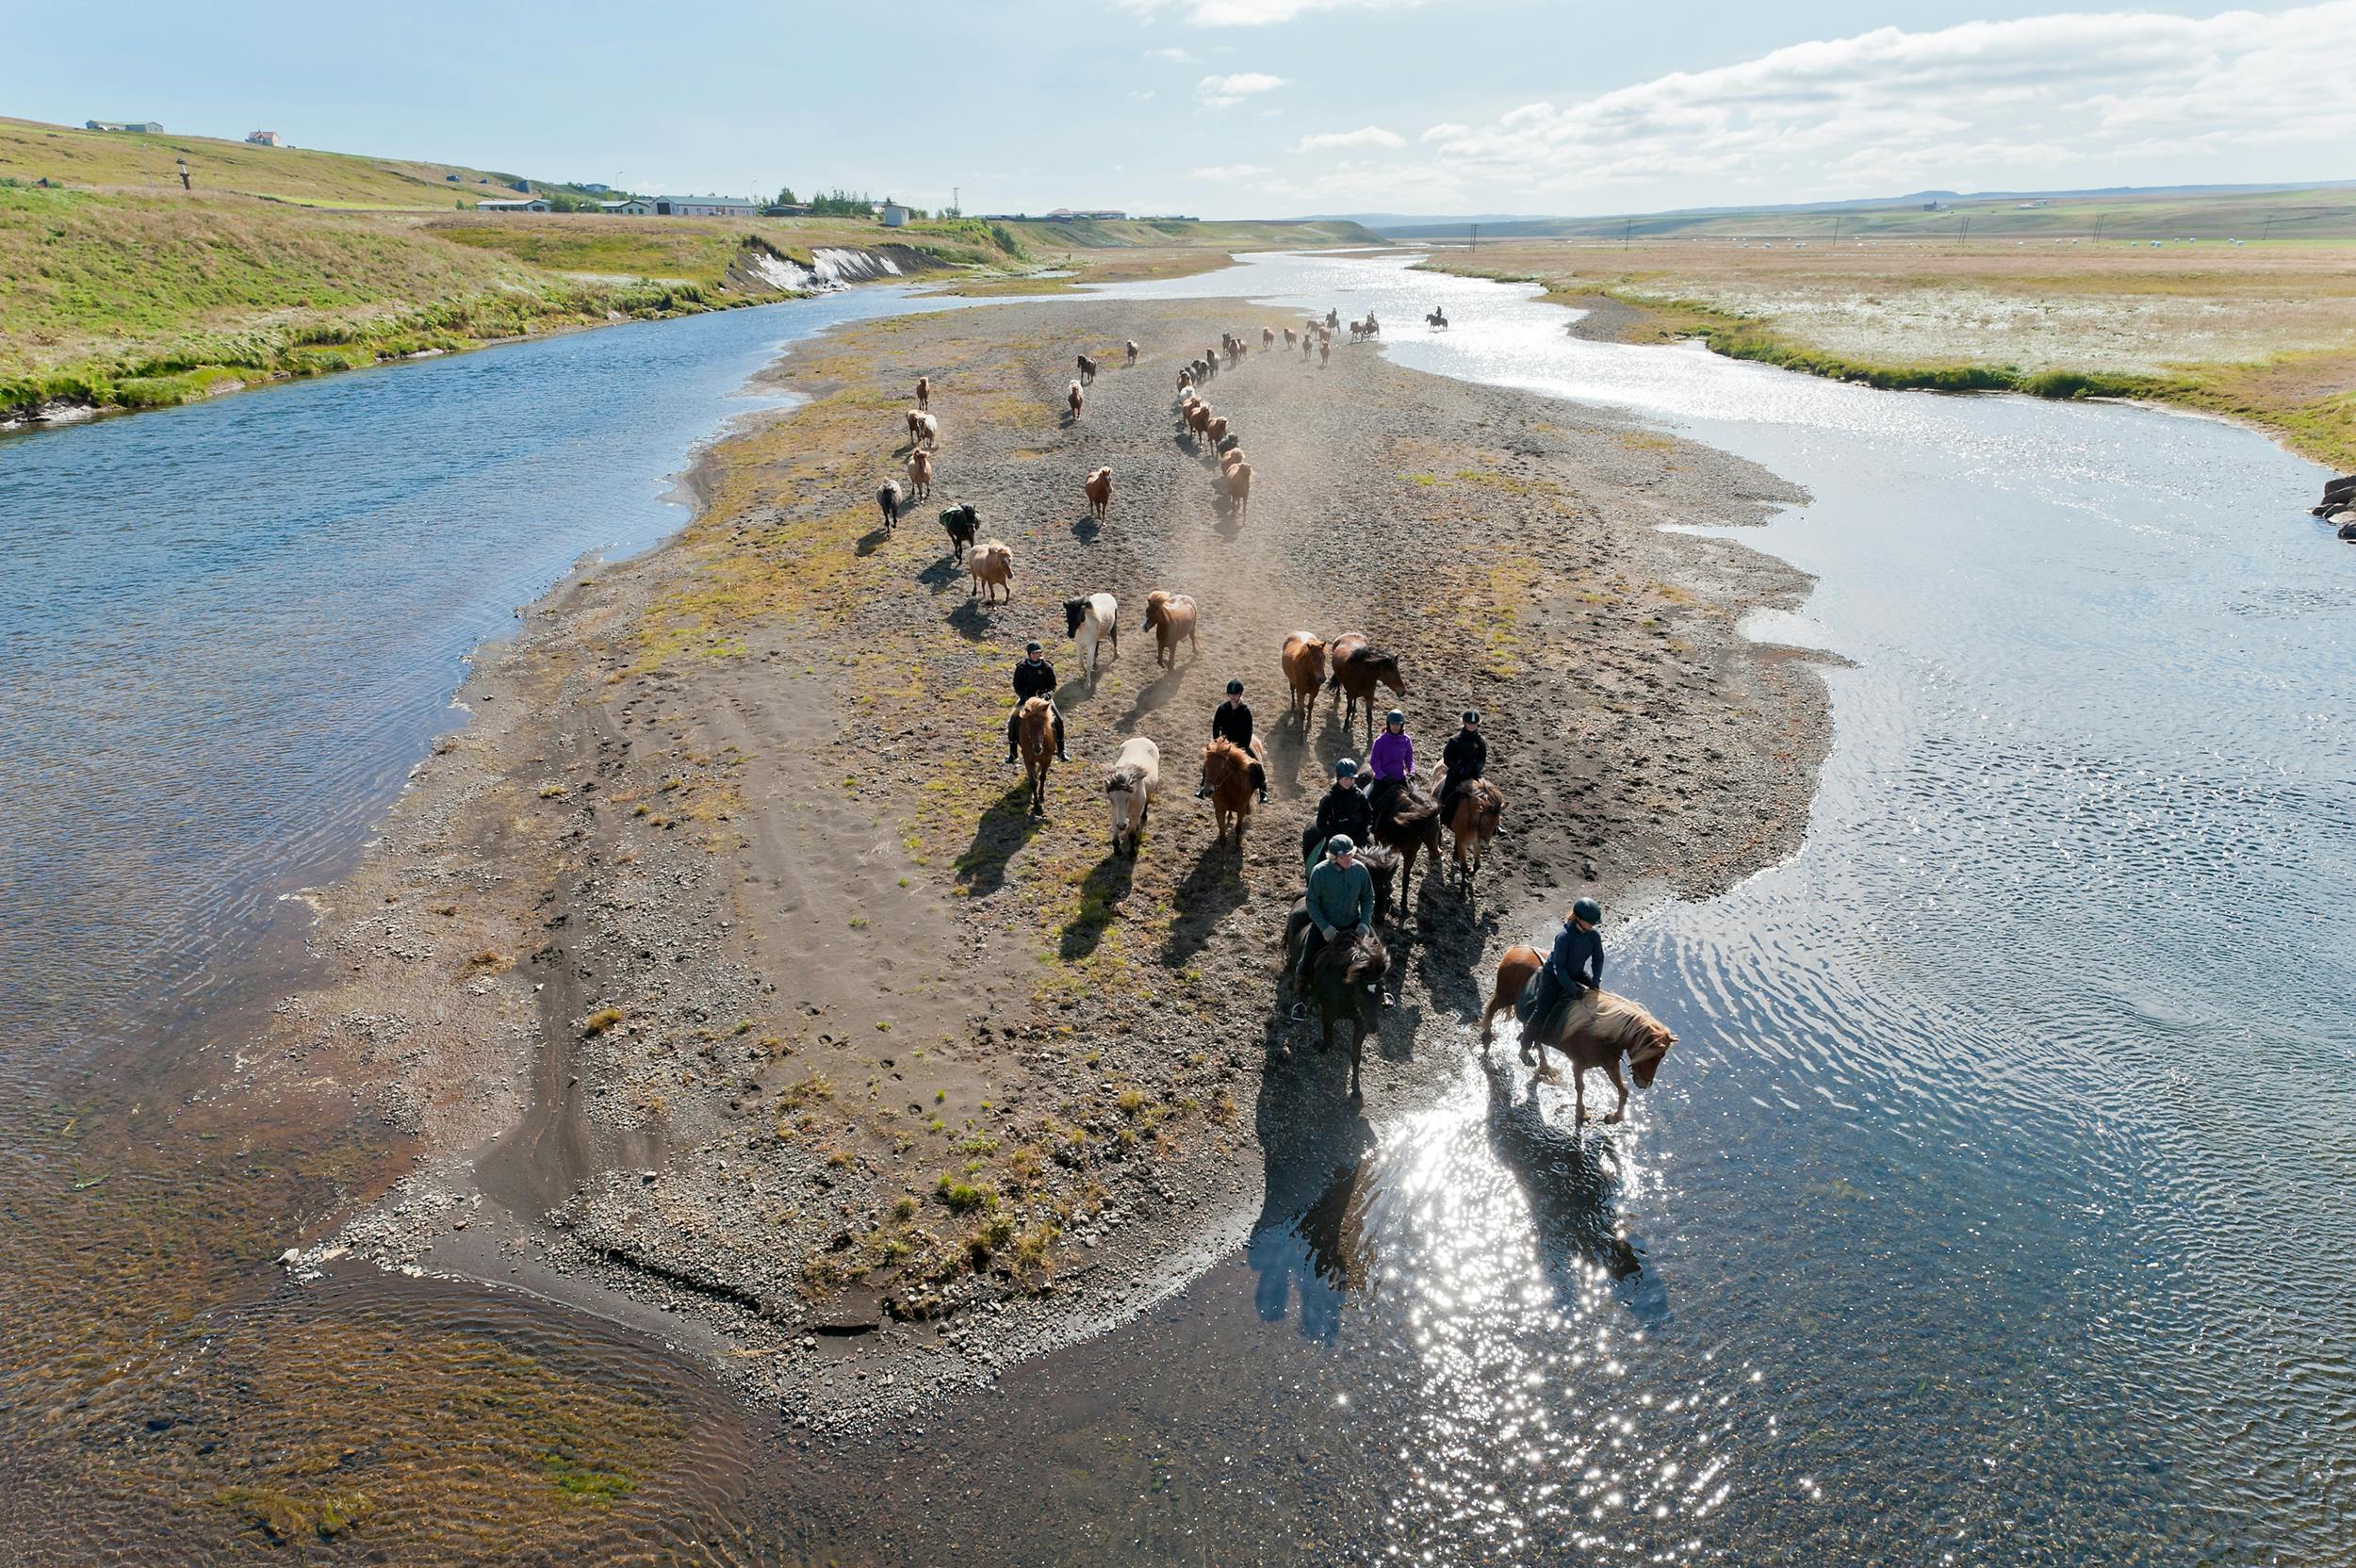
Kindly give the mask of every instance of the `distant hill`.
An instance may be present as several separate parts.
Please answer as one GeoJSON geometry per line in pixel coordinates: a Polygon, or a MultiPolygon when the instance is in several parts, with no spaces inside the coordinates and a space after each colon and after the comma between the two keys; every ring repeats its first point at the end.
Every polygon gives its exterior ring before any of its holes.
{"type": "Polygon", "coordinates": [[[2058,191],[1916,192],[1895,197],[1553,218],[1461,218],[1366,221],[1389,239],[1415,240],[1465,238],[1477,222],[1481,239],[1526,237],[1606,238],[1663,237],[1794,238],[1828,237],[1837,224],[1842,236],[1927,234],[1959,230],[1968,217],[1973,234],[2035,236],[2091,232],[2099,221],[2104,233],[2128,237],[2255,237],[2261,233],[2341,237],[2356,235],[2356,180],[2310,184],[2118,188],[2058,191]]]}

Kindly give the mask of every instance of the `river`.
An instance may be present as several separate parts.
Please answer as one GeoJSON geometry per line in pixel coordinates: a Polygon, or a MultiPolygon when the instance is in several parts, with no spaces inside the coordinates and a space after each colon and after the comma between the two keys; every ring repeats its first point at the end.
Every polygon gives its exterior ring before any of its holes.
{"type": "MultiPolygon", "coordinates": [[[[1418,1049],[1464,1053],[1459,1086],[1428,1113],[1364,1125],[1361,1165],[1304,1174],[1317,1204],[1268,1215],[1246,1250],[1137,1323],[1009,1374],[879,1455],[814,1446],[767,1468],[738,1547],[844,1558],[1160,1561],[2309,1562],[2356,1552],[2356,557],[2302,516],[2315,471],[2246,431],[2148,409],[1874,392],[1679,350],[1585,343],[1528,288],[1406,272],[1397,257],[1303,256],[1112,292],[1228,296],[1385,318],[1392,353],[1419,368],[1623,408],[1765,465],[1814,498],[1745,537],[1820,579],[1803,612],[1755,630],[1832,651],[1836,739],[1802,851],[1724,896],[1611,924],[1612,984],[1656,1007],[1682,1040],[1626,1126],[1573,1136],[1566,1095],[1442,1032],[1418,1049]]],[[[644,546],[671,525],[657,484],[775,342],[898,298],[859,296],[595,334],[0,444],[0,531],[18,568],[0,613],[13,664],[0,798],[46,813],[10,832],[0,903],[9,1006],[51,1024],[98,1004],[90,966],[124,960],[183,997],[270,892],[344,857],[438,727],[464,652],[588,547],[644,546]],[[71,960],[41,933],[70,906],[71,960]]],[[[1272,1137],[1270,1186],[1303,1186],[1272,1137]]]]}

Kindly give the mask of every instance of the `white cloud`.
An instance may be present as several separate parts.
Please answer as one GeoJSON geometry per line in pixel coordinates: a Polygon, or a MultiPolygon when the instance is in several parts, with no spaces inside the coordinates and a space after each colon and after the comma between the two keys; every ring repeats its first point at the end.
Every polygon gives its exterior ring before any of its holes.
{"type": "Polygon", "coordinates": [[[1406,145],[1405,138],[1380,126],[1370,124],[1352,131],[1312,134],[1296,143],[1293,149],[1296,153],[1326,150],[1374,148],[1399,149],[1406,145]]]}
{"type": "Polygon", "coordinates": [[[1186,24],[1207,26],[1259,26],[1290,22],[1306,13],[1347,8],[1404,8],[1424,4],[1427,0],[1115,0],[1121,8],[1147,18],[1174,9],[1186,24]]]}
{"type": "Polygon", "coordinates": [[[1143,57],[1161,60],[1175,64],[1191,64],[1196,57],[1184,48],[1176,47],[1165,47],[1146,51],[1143,57]]]}
{"type": "Polygon", "coordinates": [[[1248,72],[1203,77],[1198,84],[1196,91],[1202,102],[1209,106],[1226,106],[1241,102],[1245,97],[1268,92],[1286,84],[1286,79],[1267,73],[1248,72]]]}
{"type": "Polygon", "coordinates": [[[1132,101],[1144,102],[1153,100],[1156,95],[1154,90],[1147,90],[1130,92],[1128,96],[1132,101]]]}
{"type": "Polygon", "coordinates": [[[2279,150],[2315,152],[2356,139],[2356,101],[2313,88],[2356,60],[2356,0],[2329,1],[2273,13],[2236,10],[2203,19],[2145,12],[2056,14],[1910,32],[1890,26],[1845,39],[1798,43],[1732,66],[1664,75],[1573,103],[1525,105],[1477,129],[1448,122],[1423,134],[1438,163],[1479,185],[1534,195],[1641,190],[1670,204],[1697,204],[1744,194],[1783,198],[1883,193],[1916,186],[2002,187],[2051,176],[2094,180],[2129,162],[2279,150]]]}
{"type": "Polygon", "coordinates": [[[1198,167],[1187,172],[1190,179],[1231,183],[1262,179],[1273,172],[1265,167],[1241,163],[1233,165],[1198,167]]]}

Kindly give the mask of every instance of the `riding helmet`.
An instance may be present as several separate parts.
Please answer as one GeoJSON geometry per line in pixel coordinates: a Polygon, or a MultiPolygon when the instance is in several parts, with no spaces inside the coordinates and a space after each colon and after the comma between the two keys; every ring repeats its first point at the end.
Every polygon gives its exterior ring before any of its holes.
{"type": "Polygon", "coordinates": [[[1468,710],[1464,711],[1462,722],[1467,726],[1478,726],[1481,721],[1481,716],[1478,710],[1468,710]]]}
{"type": "Polygon", "coordinates": [[[1386,713],[1385,725],[1397,724],[1403,727],[1405,720],[1403,710],[1395,709],[1386,713]]]}
{"type": "Polygon", "coordinates": [[[1358,769],[1357,763],[1352,759],[1345,758],[1337,761],[1334,768],[1335,776],[1340,779],[1355,778],[1358,769]]]}
{"type": "Polygon", "coordinates": [[[1029,641],[1026,645],[1026,653],[1038,653],[1042,651],[1042,645],[1037,641],[1029,641]]]}
{"type": "Polygon", "coordinates": [[[1575,902],[1572,912],[1575,918],[1592,924],[1600,924],[1603,919],[1603,911],[1599,903],[1592,898],[1582,897],[1575,902]]]}
{"type": "Polygon", "coordinates": [[[1346,834],[1335,834],[1329,841],[1327,847],[1329,854],[1338,857],[1354,854],[1355,846],[1353,841],[1346,834]]]}
{"type": "Polygon", "coordinates": [[[1226,684],[1226,693],[1230,695],[1240,695],[1244,691],[1244,683],[1239,679],[1230,679],[1226,684]]]}

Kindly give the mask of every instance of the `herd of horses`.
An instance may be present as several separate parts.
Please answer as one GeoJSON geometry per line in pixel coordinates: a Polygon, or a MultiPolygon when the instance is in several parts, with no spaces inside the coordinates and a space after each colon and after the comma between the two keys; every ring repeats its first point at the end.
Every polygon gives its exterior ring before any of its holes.
{"type": "MultiPolygon", "coordinates": [[[[1358,1092],[1365,1037],[1377,1030],[1390,956],[1381,934],[1412,901],[1415,865],[1428,858],[1430,875],[1441,875],[1444,832],[1453,839],[1452,881],[1469,894],[1498,827],[1507,802],[1494,782],[1476,778],[1458,790],[1445,823],[1439,803],[1411,781],[1376,786],[1372,841],[1361,853],[1376,891],[1373,923],[1324,948],[1311,967],[1303,998],[1318,1018],[1320,1049],[1330,1049],[1337,1024],[1349,1030],[1351,1091],[1358,1092]]],[[[1290,698],[1286,718],[1309,734],[1320,697],[1343,702],[1343,733],[1353,736],[1363,708],[1367,749],[1373,744],[1377,694],[1411,690],[1397,657],[1354,629],[1328,640],[1302,629],[1284,638],[1278,659],[1290,698]]],[[[1640,1087],[1648,1086],[1674,1036],[1640,1007],[1614,997],[1599,997],[1551,1040],[1526,1037],[1523,1052],[1544,1071],[1549,1045],[1571,1060],[1583,1121],[1585,1071],[1606,1070],[1619,1092],[1619,1103],[1605,1120],[1618,1121],[1628,1098],[1622,1058],[1640,1087]]],[[[1180,368],[1176,407],[1183,431],[1219,458],[1221,489],[1238,518],[1248,502],[1252,471],[1229,419],[1211,411],[1199,388],[1241,362],[1249,346],[1242,335],[1223,333],[1219,346],[1180,368]]],[[[1163,788],[1161,747],[1151,738],[1132,734],[1103,775],[1114,857],[1140,856],[1152,808],[1163,788]]],[[[1252,775],[1261,757],[1227,739],[1213,739],[1202,751],[1197,794],[1211,805],[1216,849],[1240,855],[1258,791],[1252,775]]],[[[1019,704],[1014,727],[1030,815],[1045,816],[1057,752],[1055,706],[1035,694],[1019,704]]],[[[977,541],[979,514],[963,501],[941,514],[953,548],[984,598],[1011,597],[1012,551],[1002,540],[977,541]]],[[[877,495],[887,533],[895,527],[904,497],[928,491],[941,426],[931,411],[933,383],[922,376],[908,413],[908,485],[890,481],[877,495]]],[[[1111,593],[1095,593],[1066,600],[1067,632],[1080,653],[1084,679],[1095,681],[1106,647],[1118,655],[1119,606],[1111,593]]],[[[1181,644],[1194,651],[1200,612],[1192,596],[1156,589],[1148,596],[1144,628],[1156,633],[1156,667],[1175,667],[1181,644]]],[[[1485,1053],[1497,1014],[1512,1006],[1542,962],[1535,950],[1516,945],[1504,954],[1480,1029],[1485,1053]]],[[[1283,329],[1284,344],[1328,353],[1340,318],[1331,311],[1323,320],[1283,329]]],[[[1078,422],[1101,364],[1081,352],[1065,398],[1070,421],[1078,422]]],[[[1091,516],[1103,521],[1111,501],[1113,470],[1106,466],[1088,472],[1082,485],[1091,516]]],[[[1286,973],[1309,925],[1304,901],[1295,905],[1284,935],[1286,973]]],[[[1348,325],[1353,342],[1375,337],[1381,329],[1372,312],[1348,325]]],[[[1278,329],[1262,327],[1261,348],[1273,348],[1278,329]]],[[[1134,367],[1141,351],[1130,341],[1125,361],[1134,367]]],[[[1435,330],[1448,324],[1437,310],[1427,319],[1435,330]]]]}

